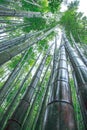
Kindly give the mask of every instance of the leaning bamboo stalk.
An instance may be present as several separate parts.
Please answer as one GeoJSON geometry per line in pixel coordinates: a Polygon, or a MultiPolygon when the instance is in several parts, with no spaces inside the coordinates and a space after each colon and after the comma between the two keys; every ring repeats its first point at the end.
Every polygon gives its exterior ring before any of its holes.
{"type": "MultiPolygon", "coordinates": [[[[2,104],[8,95],[9,93],[16,84],[17,84],[20,77],[23,73],[22,68],[24,68],[25,62],[24,63],[25,59],[26,55],[27,56],[26,60],[30,59],[30,57],[31,57],[33,52],[29,54],[28,55],[29,50],[29,48],[23,55],[19,62],[16,66],[12,72],[3,86],[0,91],[0,106],[2,104]],[[16,77],[16,81],[15,79],[16,77]]],[[[42,49],[43,50],[44,50],[43,46],[42,49]]]]}
{"type": "Polygon", "coordinates": [[[77,55],[77,54],[73,49],[69,43],[68,39],[67,41],[65,34],[63,37],[64,37],[65,45],[67,51],[71,62],[73,67],[75,71],[76,78],[78,86],[78,94],[81,100],[81,102],[83,109],[83,114],[84,112],[83,116],[84,115],[83,117],[85,121],[84,123],[85,125],[87,130],[87,123],[85,124],[85,123],[87,120],[87,67],[86,66],[82,61],[79,55],[77,55]]]}
{"type": "Polygon", "coordinates": [[[47,82],[45,90],[40,103],[38,111],[36,117],[33,122],[31,128],[33,130],[38,130],[36,129],[40,130],[38,129],[40,128],[43,115],[43,113],[45,109],[47,99],[50,85],[52,76],[52,72],[51,70],[51,74],[50,74],[48,82],[47,82]]]}
{"type": "MultiPolygon", "coordinates": [[[[20,70],[21,69],[24,62],[24,60],[29,51],[29,49],[23,55],[18,64],[16,65],[16,67],[13,69],[12,73],[10,75],[1,89],[0,89],[0,105],[1,105],[6,97],[6,96],[9,92],[11,90],[12,86],[11,84],[13,83],[14,80],[14,81],[20,70]],[[11,85],[11,86],[10,85],[11,85]]],[[[27,59],[31,56],[31,54],[27,57],[27,59]]],[[[16,82],[17,82],[17,81],[16,82]]]]}
{"type": "Polygon", "coordinates": [[[54,70],[53,74],[54,73],[56,68],[56,64],[58,53],[59,48],[58,50],[57,47],[57,35],[55,38],[55,43],[54,52],[53,65],[53,72],[54,70]]]}
{"type": "MultiPolygon", "coordinates": [[[[43,85],[44,79],[45,79],[47,72],[49,68],[51,63],[51,60],[50,63],[48,65],[42,78],[42,80],[41,80],[40,85],[39,85],[36,93],[32,103],[32,101],[31,107],[27,116],[27,117],[23,126],[22,129],[24,129],[28,127],[28,124],[30,124],[30,121],[31,121],[31,116],[32,116],[33,110],[35,106],[35,104],[37,100],[37,98],[41,90],[41,86],[43,85]]],[[[31,126],[29,125],[30,130],[31,129],[31,126]]],[[[52,59],[51,59],[52,60],[52,59]]],[[[41,101],[40,102],[41,102],[41,101]]]]}
{"type": "Polygon", "coordinates": [[[71,34],[71,38],[75,46],[78,53],[85,64],[87,67],[87,60],[81,51],[74,39],[72,35],[71,34]]]}
{"type": "Polygon", "coordinates": [[[0,19],[0,23],[3,23],[13,25],[20,23],[23,23],[23,21],[17,20],[6,20],[0,19]]]}
{"type": "Polygon", "coordinates": [[[27,11],[29,12],[24,11],[10,10],[2,10],[4,9],[0,10],[0,16],[4,16],[15,17],[26,17],[30,18],[35,17],[42,17],[41,13],[39,12],[35,12],[27,11]]]}
{"type": "Polygon", "coordinates": [[[18,27],[26,25],[29,25],[30,23],[31,22],[25,23],[21,22],[23,23],[21,23],[17,24],[19,23],[13,24],[11,25],[12,24],[8,25],[9,24],[3,25],[2,23],[2,26],[0,28],[1,30],[4,29],[2,30],[7,29],[13,27],[14,24],[14,28],[15,27],[18,27]]]}
{"type": "Polygon", "coordinates": [[[29,33],[19,37],[17,37],[7,41],[6,39],[6,41],[2,41],[0,44],[0,52],[5,51],[5,50],[10,48],[16,45],[19,45],[26,41],[28,39],[32,37],[33,36],[37,35],[41,33],[41,31],[33,33],[29,33]]]}
{"type": "MultiPolygon", "coordinates": [[[[58,66],[58,61],[57,56],[58,58],[58,53],[59,49],[58,48],[57,53],[56,51],[55,53],[56,49],[54,49],[55,51],[54,52],[53,61],[53,65],[49,79],[47,84],[46,87],[44,94],[42,98],[42,100],[37,114],[36,118],[35,118],[31,129],[34,130],[38,130],[42,129],[43,119],[44,115],[47,102],[48,96],[48,92],[50,92],[52,88],[52,83],[53,83],[57,73],[56,72],[56,68],[53,67],[56,66],[54,67],[58,66]]],[[[56,48],[56,44],[55,42],[55,46],[56,48]]]]}
{"type": "Polygon", "coordinates": [[[34,5],[32,6],[36,6],[40,8],[41,8],[41,5],[37,4],[36,2],[32,0],[32,2],[27,0],[23,0],[29,4],[34,5]]]}
{"type": "Polygon", "coordinates": [[[11,11],[13,9],[10,9],[2,5],[0,5],[0,10],[6,10],[6,11],[10,10],[11,11]]]}
{"type": "Polygon", "coordinates": [[[20,94],[20,92],[24,85],[26,81],[29,77],[30,74],[38,60],[41,54],[39,54],[39,55],[35,61],[33,65],[29,71],[20,85],[20,86],[16,94],[15,94],[13,99],[6,111],[3,116],[0,122],[0,126],[1,130],[3,130],[3,128],[10,113],[13,107],[13,106],[15,103],[17,99],[19,94],[20,94]]]}
{"type": "Polygon", "coordinates": [[[25,27],[31,26],[28,24],[26,24],[22,25],[24,24],[17,26],[6,30],[6,29],[2,31],[0,31],[0,34],[11,32],[17,29],[22,28],[23,29],[25,27]]]}
{"type": "Polygon", "coordinates": [[[33,77],[31,82],[30,85],[29,85],[27,90],[24,95],[22,99],[19,103],[17,107],[13,113],[10,119],[10,121],[9,119],[5,129],[5,130],[9,129],[7,130],[13,130],[11,129],[15,130],[15,126],[16,128],[16,130],[20,130],[22,125],[24,121],[24,119],[28,110],[32,97],[36,88],[41,75],[45,64],[47,58],[49,54],[51,48],[53,44],[52,44],[46,53],[46,54],[43,58],[34,76],[33,77]]]}
{"type": "Polygon", "coordinates": [[[38,37],[36,37],[36,39],[32,41],[28,41],[18,46],[17,45],[14,47],[10,48],[5,51],[0,53],[0,65],[4,64],[6,62],[12,58],[13,57],[25,50],[33,45],[39,41],[45,38],[52,32],[53,32],[56,27],[53,28],[49,30],[44,34],[43,34],[38,37]],[[30,43],[29,44],[29,42],[30,42],[30,43]]]}

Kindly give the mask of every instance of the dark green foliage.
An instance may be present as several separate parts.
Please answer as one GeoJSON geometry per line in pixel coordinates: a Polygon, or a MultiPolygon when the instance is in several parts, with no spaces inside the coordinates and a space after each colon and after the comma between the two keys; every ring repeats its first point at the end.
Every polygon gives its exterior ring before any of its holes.
{"type": "Polygon", "coordinates": [[[42,50],[42,48],[47,49],[48,49],[49,45],[48,47],[48,43],[47,39],[43,39],[45,40],[42,40],[37,43],[38,48],[38,52],[39,50],[41,53],[42,50]]]}
{"type": "Polygon", "coordinates": [[[2,4],[5,3],[5,0],[0,0],[1,5],[2,4]]]}
{"type": "Polygon", "coordinates": [[[41,11],[40,8],[34,5],[28,3],[24,0],[22,0],[21,5],[22,3],[22,9],[28,11],[33,11],[37,12],[41,11]]]}
{"type": "Polygon", "coordinates": [[[57,12],[60,8],[60,6],[63,0],[49,0],[49,7],[52,13],[53,13],[57,12]]]}
{"type": "Polygon", "coordinates": [[[17,56],[11,59],[13,60],[10,60],[13,62],[8,63],[9,69],[11,69],[15,68],[21,57],[21,55],[17,56]]]}
{"type": "Polygon", "coordinates": [[[78,9],[79,3],[80,2],[76,0],[76,1],[73,2],[72,0],[71,2],[68,6],[68,9],[78,9]]]}
{"type": "Polygon", "coordinates": [[[33,52],[33,47],[31,47],[29,48],[28,52],[24,58],[24,63],[29,55],[31,55],[31,59],[33,59],[35,57],[35,53],[33,52]],[[32,55],[31,54],[32,54],[32,55]]]}
{"type": "Polygon", "coordinates": [[[31,3],[27,2],[28,0],[26,1],[26,0],[23,0],[21,1],[22,7],[23,10],[27,10],[27,11],[35,11],[35,12],[48,12],[49,11],[49,7],[48,7],[48,0],[38,0],[38,1],[34,1],[38,5],[35,5],[35,4],[34,5],[32,0],[30,0],[31,3]],[[31,3],[32,3],[32,4],[31,3]]]}
{"type": "Polygon", "coordinates": [[[74,37],[76,42],[80,42],[80,41],[84,43],[86,43],[87,41],[87,36],[86,38],[87,31],[86,27],[87,21],[87,17],[84,18],[82,13],[78,12],[77,13],[77,9],[78,1],[74,3],[73,2],[68,6],[68,10],[63,13],[63,15],[60,20],[60,24],[62,25],[65,30],[68,37],[70,38],[70,31],[72,33],[73,37],[74,37]],[[85,18],[85,24],[84,22],[83,18],[84,20],[85,18]]]}
{"type": "Polygon", "coordinates": [[[24,22],[27,22],[25,23],[29,22],[30,24],[30,26],[28,27],[24,27],[23,30],[24,32],[28,32],[32,30],[39,30],[37,31],[44,29],[46,24],[46,20],[42,18],[24,18],[24,22]]]}
{"type": "Polygon", "coordinates": [[[79,41],[77,34],[79,33],[76,33],[80,31],[79,28],[80,30],[80,25],[77,20],[77,16],[76,18],[77,14],[72,8],[71,10],[67,10],[66,13],[65,11],[60,21],[61,25],[63,25],[68,36],[70,35],[70,33],[71,31],[74,36],[77,42],[78,41],[79,41]]]}

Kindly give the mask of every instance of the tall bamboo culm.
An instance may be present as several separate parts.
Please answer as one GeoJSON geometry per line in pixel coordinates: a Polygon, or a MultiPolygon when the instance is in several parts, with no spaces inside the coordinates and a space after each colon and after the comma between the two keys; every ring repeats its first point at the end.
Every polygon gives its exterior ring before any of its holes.
{"type": "Polygon", "coordinates": [[[52,85],[53,85],[51,94],[49,100],[49,102],[47,106],[44,118],[43,129],[44,130],[66,130],[64,129],[71,130],[77,130],[77,128],[74,112],[72,100],[70,86],[69,84],[68,73],[67,63],[65,50],[64,46],[61,46],[60,49],[59,61],[57,70],[55,71],[57,71],[57,75],[52,85]]]}
{"type": "Polygon", "coordinates": [[[82,110],[81,108],[82,112],[83,118],[84,119],[85,129],[87,129],[87,67],[86,66],[81,59],[81,58],[71,46],[68,40],[64,34],[63,37],[65,44],[64,43],[67,52],[69,56],[71,62],[75,72],[77,82],[78,90],[77,94],[79,98],[81,106],[82,110]]]}

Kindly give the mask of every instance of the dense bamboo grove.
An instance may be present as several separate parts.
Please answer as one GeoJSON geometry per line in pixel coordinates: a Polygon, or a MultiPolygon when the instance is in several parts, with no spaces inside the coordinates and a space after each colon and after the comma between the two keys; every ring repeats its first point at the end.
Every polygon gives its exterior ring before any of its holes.
{"type": "Polygon", "coordinates": [[[79,2],[75,1],[70,3],[68,1],[62,0],[50,1],[52,0],[17,0],[1,0],[0,3],[0,130],[87,130],[87,58],[87,18],[82,12],[78,12],[79,2]],[[62,5],[67,6],[67,10],[63,12],[61,11],[62,5]]]}

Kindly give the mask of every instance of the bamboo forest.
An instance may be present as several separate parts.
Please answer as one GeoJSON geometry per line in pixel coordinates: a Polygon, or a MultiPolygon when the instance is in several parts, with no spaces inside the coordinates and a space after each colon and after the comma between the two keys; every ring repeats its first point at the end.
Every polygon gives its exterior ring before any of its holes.
{"type": "Polygon", "coordinates": [[[87,0],[82,0],[0,0],[0,130],[87,130],[87,16],[83,11],[78,9],[82,6],[81,1],[84,3],[83,10],[86,6],[86,12],[87,14],[87,0]]]}

